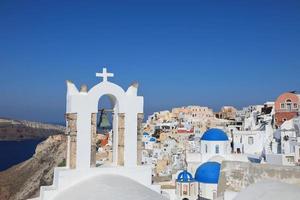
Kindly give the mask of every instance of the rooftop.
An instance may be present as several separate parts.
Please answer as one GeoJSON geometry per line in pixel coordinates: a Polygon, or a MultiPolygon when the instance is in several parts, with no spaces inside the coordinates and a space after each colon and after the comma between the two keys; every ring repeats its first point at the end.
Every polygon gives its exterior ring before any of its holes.
{"type": "Polygon", "coordinates": [[[67,189],[60,192],[53,200],[67,200],[65,199],[80,200],[84,199],[93,200],[103,199],[124,200],[167,200],[163,196],[156,192],[146,187],[135,181],[125,177],[116,175],[98,175],[100,176],[93,177],[81,182],[74,185],[67,189]]]}

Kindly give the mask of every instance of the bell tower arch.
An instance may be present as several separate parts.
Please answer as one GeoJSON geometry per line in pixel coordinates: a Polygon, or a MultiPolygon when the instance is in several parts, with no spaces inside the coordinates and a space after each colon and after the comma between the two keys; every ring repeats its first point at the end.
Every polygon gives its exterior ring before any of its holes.
{"type": "Polygon", "coordinates": [[[137,151],[138,119],[143,111],[143,96],[137,96],[138,84],[133,84],[125,91],[119,86],[107,80],[109,77],[113,77],[113,73],[108,73],[105,67],[101,73],[96,73],[96,76],[103,78],[102,82],[96,85],[88,91],[86,88],[79,91],[73,83],[67,81],[67,110],[66,115],[67,125],[67,129],[69,137],[68,148],[68,161],[67,163],[70,168],[83,169],[95,166],[95,163],[93,147],[96,138],[96,124],[98,109],[98,102],[101,97],[107,95],[111,98],[114,103],[113,136],[113,165],[130,167],[137,166],[137,151]]]}

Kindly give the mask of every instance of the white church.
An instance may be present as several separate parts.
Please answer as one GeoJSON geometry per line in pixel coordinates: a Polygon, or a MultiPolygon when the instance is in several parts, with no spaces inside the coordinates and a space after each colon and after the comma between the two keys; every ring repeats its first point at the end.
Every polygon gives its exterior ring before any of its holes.
{"type": "Polygon", "coordinates": [[[125,91],[119,86],[109,81],[108,78],[113,77],[113,73],[108,73],[105,67],[102,73],[97,73],[96,76],[102,78],[102,81],[89,90],[83,85],[79,91],[71,81],[67,81],[66,112],[66,123],[68,138],[67,166],[62,168],[55,168],[53,184],[50,186],[41,186],[40,195],[37,199],[44,200],[63,200],[102,199],[127,200],[138,199],[151,200],[168,199],[161,194],[160,186],[156,185],[152,185],[151,166],[144,166],[138,165],[138,121],[139,115],[143,113],[143,105],[144,101],[143,97],[137,95],[138,89],[137,83],[132,85],[125,91]],[[95,151],[96,125],[99,99],[104,95],[108,96],[113,105],[113,156],[112,163],[100,167],[96,167],[95,162],[95,151]]]}
{"type": "MultiPolygon", "coordinates": [[[[206,131],[202,136],[200,141],[201,151],[200,153],[187,153],[187,157],[186,160],[188,165],[186,170],[178,174],[176,181],[176,189],[175,194],[177,200],[216,199],[217,197],[217,188],[219,180],[219,176],[221,167],[221,162],[224,160],[228,160],[232,159],[231,154],[230,141],[226,133],[220,129],[213,128],[206,131]]],[[[243,157],[245,161],[248,158],[243,157]]]]}

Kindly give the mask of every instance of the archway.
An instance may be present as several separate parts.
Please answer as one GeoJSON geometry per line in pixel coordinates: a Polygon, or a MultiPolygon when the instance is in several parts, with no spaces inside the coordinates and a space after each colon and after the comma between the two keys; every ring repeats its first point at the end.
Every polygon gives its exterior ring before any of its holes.
{"type": "Polygon", "coordinates": [[[116,139],[113,138],[113,136],[117,135],[117,128],[114,132],[114,126],[116,123],[115,117],[114,117],[116,109],[116,98],[111,95],[104,95],[99,98],[98,104],[98,112],[92,114],[92,118],[91,122],[92,128],[91,154],[91,167],[99,167],[99,166],[113,163],[113,154],[116,154],[116,149],[113,149],[113,143],[116,143],[116,139]]]}
{"type": "Polygon", "coordinates": [[[98,112],[92,114],[91,127],[92,132],[91,135],[91,167],[96,167],[106,163],[107,164],[109,163],[115,165],[124,165],[124,122],[125,114],[119,112],[119,102],[115,96],[111,94],[105,94],[99,97],[98,106],[98,112]],[[104,156],[101,162],[101,159],[101,150],[104,156]]]}

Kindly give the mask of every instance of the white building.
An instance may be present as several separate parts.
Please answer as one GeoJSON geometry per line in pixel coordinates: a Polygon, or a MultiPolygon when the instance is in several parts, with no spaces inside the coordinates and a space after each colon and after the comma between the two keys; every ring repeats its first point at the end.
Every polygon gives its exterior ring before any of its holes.
{"type": "Polygon", "coordinates": [[[266,155],[267,161],[267,162],[271,164],[284,165],[294,166],[295,165],[300,165],[300,117],[298,117],[287,121],[285,121],[275,133],[275,139],[272,141],[273,145],[273,149],[277,149],[280,151],[279,152],[266,155]]]}
{"type": "Polygon", "coordinates": [[[265,131],[235,131],[233,135],[233,152],[236,153],[241,154],[239,153],[245,154],[243,153],[250,154],[254,154],[261,155],[264,147],[265,131]]]}

